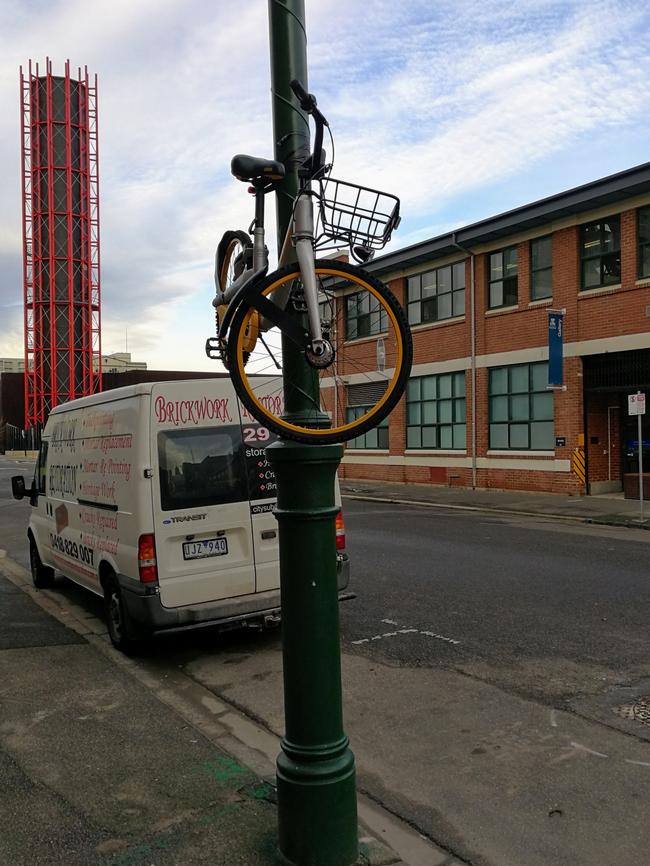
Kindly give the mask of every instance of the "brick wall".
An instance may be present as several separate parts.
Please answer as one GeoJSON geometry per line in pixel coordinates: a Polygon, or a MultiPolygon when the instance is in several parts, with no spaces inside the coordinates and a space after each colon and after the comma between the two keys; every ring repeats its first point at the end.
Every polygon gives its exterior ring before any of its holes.
{"type": "MultiPolygon", "coordinates": [[[[565,344],[650,332],[650,280],[637,280],[637,242],[636,209],[621,211],[621,286],[584,292],[580,290],[579,224],[557,228],[540,226],[537,237],[552,233],[552,299],[531,302],[530,239],[518,242],[518,297],[515,309],[487,310],[487,279],[488,253],[514,244],[507,240],[475,255],[476,355],[481,356],[543,348],[548,346],[548,308],[565,309],[565,344]]],[[[582,358],[565,356],[565,390],[554,392],[555,435],[566,440],[550,456],[513,454],[510,459],[522,467],[502,469],[496,456],[490,469],[480,465],[476,473],[476,486],[509,489],[525,489],[576,494],[584,492],[583,484],[571,470],[557,471],[559,460],[569,466],[573,450],[582,446],[584,432],[582,358]],[[555,471],[540,471],[538,461],[547,462],[555,471]]],[[[390,459],[379,464],[345,463],[342,471],[347,478],[382,479],[414,483],[472,485],[472,468],[443,465],[411,465],[418,462],[418,451],[409,451],[407,464],[396,462],[405,455],[405,403],[403,399],[390,417],[390,459]]],[[[470,304],[470,258],[466,259],[466,314],[464,319],[413,328],[414,365],[447,362],[471,357],[470,304]]],[[[586,443],[591,481],[618,480],[620,476],[620,427],[610,412],[611,471],[607,451],[607,400],[618,399],[605,394],[600,402],[592,398],[589,407],[588,436],[598,437],[598,444],[586,443]]],[[[488,453],[488,368],[479,366],[476,383],[477,437],[476,460],[493,458],[488,453]]],[[[471,460],[471,374],[466,370],[467,452],[457,454],[471,460]]],[[[407,280],[401,276],[390,281],[390,287],[403,304],[407,280]]],[[[434,463],[435,451],[422,455],[421,463],[434,463]]],[[[422,272],[450,261],[423,265],[422,272]]],[[[542,359],[539,353],[528,361],[542,359]]],[[[611,214],[620,209],[614,203],[611,214]]],[[[457,261],[465,258],[460,251],[457,261]]]]}

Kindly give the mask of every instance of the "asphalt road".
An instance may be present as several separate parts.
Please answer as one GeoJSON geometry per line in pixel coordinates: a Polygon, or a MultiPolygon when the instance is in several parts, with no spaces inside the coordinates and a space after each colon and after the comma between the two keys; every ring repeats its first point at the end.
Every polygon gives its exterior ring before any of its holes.
{"type": "MultiPolygon", "coordinates": [[[[597,693],[611,684],[638,679],[649,674],[650,644],[650,533],[639,530],[554,521],[344,500],[348,550],[352,561],[352,586],[358,597],[341,605],[342,636],[345,650],[409,667],[437,667],[464,672],[517,694],[558,705],[577,695],[597,693]]],[[[25,531],[30,509],[28,502],[11,499],[10,478],[13,474],[33,475],[33,460],[11,462],[0,457],[0,546],[15,560],[29,568],[25,531]]],[[[70,584],[60,587],[96,615],[99,600],[70,584]]],[[[192,645],[194,639],[179,636],[165,642],[172,652],[175,643],[192,645]]]]}
{"type": "Polygon", "coordinates": [[[353,565],[352,585],[359,597],[341,607],[342,631],[347,650],[394,661],[405,666],[436,666],[463,671],[521,694],[550,702],[602,689],[606,683],[632,679],[648,674],[650,661],[650,534],[644,531],[465,512],[461,513],[347,500],[345,506],[348,547],[353,565]]]}
{"type": "Polygon", "coordinates": [[[11,476],[20,475],[24,476],[27,488],[31,485],[34,471],[35,461],[31,459],[10,460],[0,455],[0,548],[6,550],[11,557],[25,567],[29,568],[29,553],[26,541],[26,531],[31,507],[27,499],[20,501],[14,500],[11,493],[11,476]]]}

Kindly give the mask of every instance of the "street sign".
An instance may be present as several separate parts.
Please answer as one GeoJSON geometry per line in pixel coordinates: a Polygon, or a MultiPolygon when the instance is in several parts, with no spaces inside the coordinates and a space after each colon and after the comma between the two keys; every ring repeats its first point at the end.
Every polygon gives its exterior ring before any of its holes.
{"type": "Polygon", "coordinates": [[[549,352],[548,375],[548,388],[564,388],[563,360],[564,318],[564,310],[548,310],[548,338],[549,352]]]}
{"type": "Polygon", "coordinates": [[[637,415],[644,415],[646,411],[645,393],[638,392],[635,394],[628,395],[628,413],[630,416],[637,415]]]}
{"type": "Polygon", "coordinates": [[[638,461],[639,483],[639,519],[640,523],[644,523],[644,491],[643,458],[642,417],[645,413],[645,394],[639,391],[635,394],[628,395],[628,412],[630,416],[637,416],[638,432],[638,461]]]}

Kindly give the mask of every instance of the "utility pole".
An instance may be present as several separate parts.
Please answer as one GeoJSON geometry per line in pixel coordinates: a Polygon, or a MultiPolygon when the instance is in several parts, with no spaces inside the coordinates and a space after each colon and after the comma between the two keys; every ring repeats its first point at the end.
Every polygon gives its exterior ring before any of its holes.
{"type": "MultiPolygon", "coordinates": [[[[342,710],[339,613],[335,537],[335,476],[344,449],[339,445],[305,445],[282,440],[269,447],[266,453],[277,477],[282,613],[285,732],[277,762],[279,849],[284,858],[295,866],[351,866],[358,857],[356,790],[354,757],[343,729],[342,710]]],[[[277,192],[278,255],[291,218],[293,199],[298,189],[297,168],[309,154],[309,124],[290,88],[290,81],[297,78],[308,89],[304,0],[269,0],[269,17],[275,158],[285,164],[286,176],[277,192]]],[[[318,397],[318,376],[299,350],[287,340],[283,343],[284,368],[292,370],[285,380],[285,417],[293,421],[303,417],[318,397]],[[286,384],[300,373],[300,389],[286,384]]]]}

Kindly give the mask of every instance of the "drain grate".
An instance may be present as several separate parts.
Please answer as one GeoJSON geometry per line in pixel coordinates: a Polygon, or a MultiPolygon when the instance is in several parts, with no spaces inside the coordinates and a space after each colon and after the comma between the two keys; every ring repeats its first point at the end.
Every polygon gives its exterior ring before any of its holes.
{"type": "Polygon", "coordinates": [[[613,708],[613,712],[624,719],[639,722],[643,724],[650,725],[650,695],[645,695],[637,698],[634,702],[621,705],[613,708]]]}

